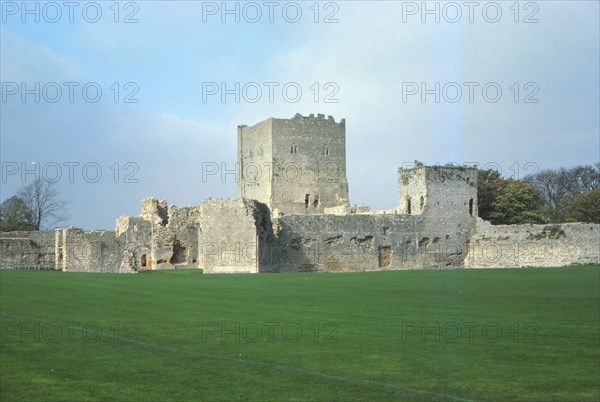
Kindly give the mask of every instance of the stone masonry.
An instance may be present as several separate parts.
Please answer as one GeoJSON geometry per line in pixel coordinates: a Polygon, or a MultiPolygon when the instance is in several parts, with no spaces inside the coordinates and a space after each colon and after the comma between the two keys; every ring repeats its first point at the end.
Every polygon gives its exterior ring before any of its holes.
{"type": "Polygon", "coordinates": [[[200,268],[205,273],[343,272],[381,270],[414,269],[542,267],[600,263],[600,225],[579,223],[555,225],[494,225],[477,218],[477,167],[429,166],[416,162],[414,168],[398,170],[398,203],[396,208],[383,211],[371,211],[367,206],[353,206],[349,204],[345,148],[345,119],[337,123],[330,115],[304,116],[297,114],[290,119],[271,118],[251,126],[238,126],[238,169],[237,199],[208,199],[197,205],[179,207],[155,198],[142,199],[140,216],[119,216],[114,231],[85,231],[74,227],[47,232],[16,232],[0,233],[0,269],[24,268],[51,269],[74,272],[134,273],[146,270],[200,268]]]}

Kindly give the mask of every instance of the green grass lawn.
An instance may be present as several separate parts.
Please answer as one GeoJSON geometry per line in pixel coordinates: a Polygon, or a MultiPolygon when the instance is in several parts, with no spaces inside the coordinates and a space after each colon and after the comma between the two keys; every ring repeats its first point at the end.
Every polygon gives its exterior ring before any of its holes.
{"type": "Polygon", "coordinates": [[[0,316],[1,322],[0,401],[21,400],[441,400],[600,400],[600,266],[548,269],[409,271],[331,274],[202,275],[199,271],[161,271],[132,275],[19,271],[0,271],[0,316]]]}

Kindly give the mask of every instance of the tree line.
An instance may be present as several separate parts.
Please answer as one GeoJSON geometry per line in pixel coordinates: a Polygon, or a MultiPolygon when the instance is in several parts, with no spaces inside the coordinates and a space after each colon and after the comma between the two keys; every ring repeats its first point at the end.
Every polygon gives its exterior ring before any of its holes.
{"type": "Polygon", "coordinates": [[[479,170],[478,175],[478,200],[479,216],[493,224],[554,223],[577,222],[587,222],[600,223],[600,162],[593,165],[576,166],[572,168],[545,169],[519,180],[511,178],[505,179],[495,169],[479,170]]]}

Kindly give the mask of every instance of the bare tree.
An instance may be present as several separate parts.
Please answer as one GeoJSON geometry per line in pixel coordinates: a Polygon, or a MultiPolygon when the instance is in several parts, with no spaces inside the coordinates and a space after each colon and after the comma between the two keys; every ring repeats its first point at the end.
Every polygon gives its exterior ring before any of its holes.
{"type": "Polygon", "coordinates": [[[595,165],[577,166],[569,169],[563,168],[543,170],[525,179],[526,182],[533,185],[539,189],[547,200],[549,207],[545,214],[547,219],[551,222],[563,222],[567,219],[571,202],[579,195],[584,194],[594,189],[599,188],[600,182],[600,163],[595,165]]]}
{"type": "Polygon", "coordinates": [[[567,196],[570,192],[571,185],[568,171],[563,167],[558,169],[549,169],[543,170],[534,175],[527,177],[525,181],[539,189],[548,203],[548,207],[544,213],[545,220],[554,223],[564,221],[564,215],[567,205],[565,201],[567,196]]]}
{"type": "Polygon", "coordinates": [[[38,178],[18,191],[18,196],[25,204],[28,210],[28,216],[29,224],[32,230],[51,229],[66,219],[64,210],[66,202],[59,198],[59,192],[55,183],[38,178]]]}
{"type": "Polygon", "coordinates": [[[561,168],[557,169],[549,169],[543,170],[532,176],[525,179],[525,181],[537,187],[542,193],[550,205],[555,209],[559,209],[563,198],[570,193],[572,185],[571,176],[566,168],[561,168]]]}
{"type": "Polygon", "coordinates": [[[577,195],[591,191],[600,188],[600,163],[597,163],[594,165],[577,166],[569,170],[573,176],[573,182],[575,187],[572,192],[577,195]]]}

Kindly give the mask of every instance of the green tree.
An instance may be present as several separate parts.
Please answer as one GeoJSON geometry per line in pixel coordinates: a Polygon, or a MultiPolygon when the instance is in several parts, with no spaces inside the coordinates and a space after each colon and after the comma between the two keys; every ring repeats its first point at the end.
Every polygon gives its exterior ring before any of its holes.
{"type": "Polygon", "coordinates": [[[519,180],[508,179],[500,181],[492,206],[492,210],[489,215],[489,221],[494,224],[512,224],[535,223],[543,223],[544,219],[543,215],[544,209],[547,205],[546,201],[540,191],[531,185],[519,180]]]}
{"type": "Polygon", "coordinates": [[[25,203],[22,199],[16,196],[6,199],[0,206],[0,231],[7,231],[30,230],[32,229],[30,222],[30,212],[25,203]]]}
{"type": "Polygon", "coordinates": [[[570,204],[570,215],[572,221],[585,222],[600,223],[600,189],[596,188],[584,193],[580,194],[573,198],[570,204]]]}
{"type": "Polygon", "coordinates": [[[493,211],[493,204],[497,196],[499,189],[502,185],[503,180],[497,170],[491,169],[483,170],[479,169],[478,172],[477,184],[478,212],[479,217],[486,220],[490,220],[490,215],[493,211]]]}

